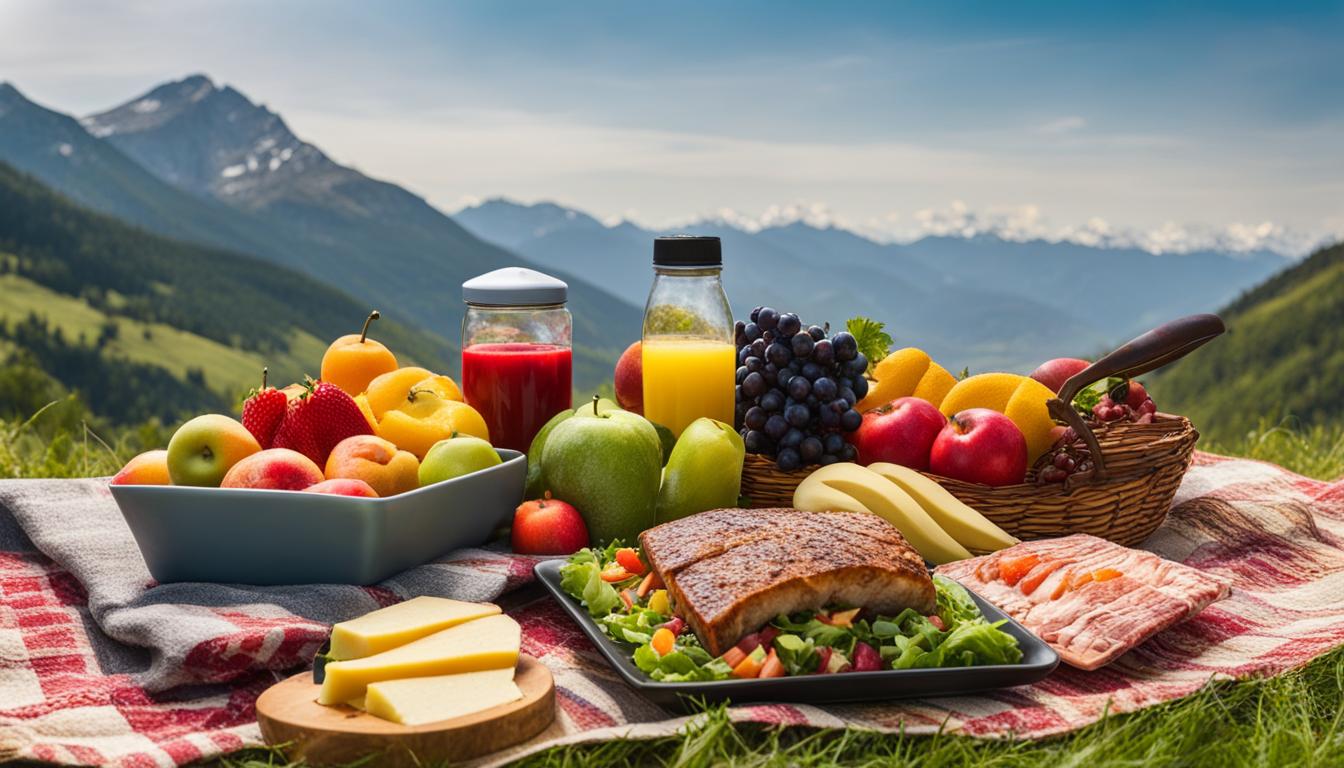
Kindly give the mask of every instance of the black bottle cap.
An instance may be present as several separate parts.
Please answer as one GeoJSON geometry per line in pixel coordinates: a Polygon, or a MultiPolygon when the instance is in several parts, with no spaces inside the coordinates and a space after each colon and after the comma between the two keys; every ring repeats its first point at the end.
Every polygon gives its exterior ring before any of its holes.
{"type": "Polygon", "coordinates": [[[722,265],[721,238],[712,236],[676,235],[655,238],[653,262],[655,266],[674,267],[713,267],[722,265]]]}

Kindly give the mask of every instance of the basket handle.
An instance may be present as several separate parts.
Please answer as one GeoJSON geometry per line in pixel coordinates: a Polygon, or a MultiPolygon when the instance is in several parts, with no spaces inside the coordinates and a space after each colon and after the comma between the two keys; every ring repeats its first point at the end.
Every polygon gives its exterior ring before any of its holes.
{"type": "Polygon", "coordinates": [[[1081,390],[1099,381],[1113,376],[1131,378],[1157,369],[1184,356],[1224,332],[1225,326],[1222,320],[1215,314],[1196,314],[1170,321],[1131,340],[1065,381],[1057,397],[1047,402],[1048,411],[1056,421],[1072,427],[1088,446],[1093,457],[1094,477],[1098,480],[1106,480],[1106,469],[1099,445],[1094,434],[1071,404],[1081,390]]]}

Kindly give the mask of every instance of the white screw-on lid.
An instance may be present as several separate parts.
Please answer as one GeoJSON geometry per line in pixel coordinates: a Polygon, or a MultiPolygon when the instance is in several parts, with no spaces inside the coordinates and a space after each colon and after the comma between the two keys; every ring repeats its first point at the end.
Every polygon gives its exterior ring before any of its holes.
{"type": "Polygon", "coordinates": [[[464,300],[469,303],[499,306],[533,306],[565,303],[567,299],[567,284],[563,281],[535,270],[519,267],[506,267],[467,280],[462,286],[464,300]]]}

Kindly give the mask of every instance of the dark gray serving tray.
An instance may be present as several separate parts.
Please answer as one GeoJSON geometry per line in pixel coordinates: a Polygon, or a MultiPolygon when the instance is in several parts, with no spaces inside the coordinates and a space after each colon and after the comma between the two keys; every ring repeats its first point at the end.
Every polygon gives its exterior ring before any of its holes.
{"type": "Polygon", "coordinates": [[[459,548],[484,544],[499,527],[507,524],[523,496],[527,458],[520,452],[497,448],[502,464],[387,498],[365,498],[275,490],[135,485],[109,486],[153,577],[161,583],[191,581],[261,585],[332,583],[370,585],[459,548]]]}
{"type": "Polygon", "coordinates": [[[664,683],[651,680],[632,662],[632,645],[618,642],[603,632],[578,601],[565,594],[560,585],[559,569],[565,559],[545,560],[534,567],[540,581],[626,682],[655,703],[674,708],[689,708],[695,698],[703,701],[825,703],[871,701],[967,694],[1032,683],[1044,679],[1060,664],[1058,654],[1030,632],[972,592],[972,596],[988,621],[1008,620],[1002,628],[1017,639],[1023,652],[1022,662],[1012,665],[900,670],[773,678],[761,680],[736,680],[689,683],[664,683]]]}

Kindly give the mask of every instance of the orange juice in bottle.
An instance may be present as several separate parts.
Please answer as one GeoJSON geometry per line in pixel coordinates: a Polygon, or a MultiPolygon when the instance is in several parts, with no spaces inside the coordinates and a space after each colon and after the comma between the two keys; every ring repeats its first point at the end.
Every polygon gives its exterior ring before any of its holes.
{"type": "Polygon", "coordinates": [[[730,425],[734,424],[736,353],[733,343],[733,319],[721,279],[722,264],[721,245],[718,237],[675,236],[655,238],[654,253],[655,278],[645,309],[642,346],[642,360],[644,415],[652,422],[665,426],[677,436],[695,418],[709,417],[730,425]]]}

